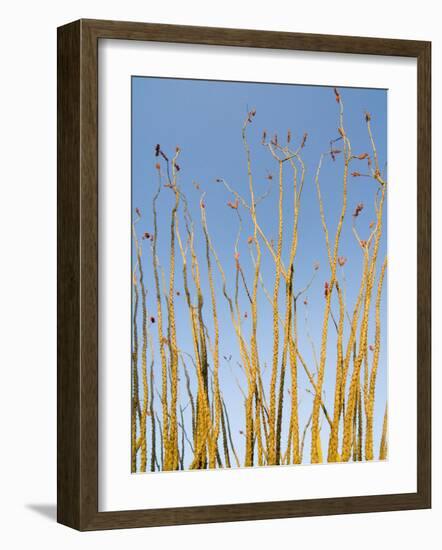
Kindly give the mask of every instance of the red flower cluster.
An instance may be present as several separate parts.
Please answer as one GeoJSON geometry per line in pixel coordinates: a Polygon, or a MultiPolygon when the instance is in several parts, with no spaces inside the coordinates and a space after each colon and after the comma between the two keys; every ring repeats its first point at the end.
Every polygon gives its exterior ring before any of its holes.
{"type": "Polygon", "coordinates": [[[237,271],[238,270],[240,269],[239,258],[239,252],[235,252],[234,257],[237,271]]]}
{"type": "Polygon", "coordinates": [[[328,281],[327,280],[324,284],[324,295],[326,299],[327,297],[330,289],[328,281]]]}
{"type": "Polygon", "coordinates": [[[331,149],[330,152],[331,157],[334,162],[336,159],[336,155],[342,152],[341,151],[340,149],[331,149]]]}
{"type": "Polygon", "coordinates": [[[355,210],[353,214],[353,217],[358,217],[361,212],[363,209],[364,208],[364,204],[361,202],[362,203],[358,203],[355,210]]]}
{"type": "Polygon", "coordinates": [[[251,123],[253,119],[256,114],[256,109],[252,109],[248,114],[247,122],[251,123]]]}
{"type": "Polygon", "coordinates": [[[301,143],[300,148],[303,148],[305,146],[307,139],[308,135],[306,131],[303,136],[302,142],[301,143]]]}

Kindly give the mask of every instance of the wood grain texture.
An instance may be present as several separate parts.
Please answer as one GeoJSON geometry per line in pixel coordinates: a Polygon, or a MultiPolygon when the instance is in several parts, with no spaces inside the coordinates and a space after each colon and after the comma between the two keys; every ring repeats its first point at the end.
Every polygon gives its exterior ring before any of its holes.
{"type": "Polygon", "coordinates": [[[57,406],[57,517],[59,522],[74,527],[79,527],[79,511],[81,498],[80,485],[80,462],[81,458],[80,433],[80,353],[79,337],[80,331],[80,259],[79,255],[80,225],[80,85],[80,23],[76,22],[58,31],[58,42],[57,93],[58,97],[57,140],[57,264],[57,406]]]}
{"type": "Polygon", "coordinates": [[[57,464],[58,522],[80,530],[89,530],[248,520],[427,508],[431,506],[431,247],[431,78],[431,46],[428,42],[276,32],[91,20],[81,20],[58,28],[58,212],[57,216],[58,236],[58,447],[57,464]],[[416,57],[418,66],[418,188],[417,201],[418,223],[418,276],[417,439],[418,443],[417,470],[417,493],[290,501],[109,512],[98,512],[98,210],[98,41],[103,38],[307,51],[416,57]]]}

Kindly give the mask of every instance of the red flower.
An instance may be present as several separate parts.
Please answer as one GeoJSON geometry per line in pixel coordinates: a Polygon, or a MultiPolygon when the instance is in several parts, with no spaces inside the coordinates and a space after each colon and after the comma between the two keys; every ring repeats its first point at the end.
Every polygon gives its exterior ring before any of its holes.
{"type": "Polygon", "coordinates": [[[253,243],[253,237],[251,236],[249,236],[247,240],[247,241],[249,245],[253,243]]]}
{"type": "Polygon", "coordinates": [[[159,163],[156,163],[155,166],[156,169],[159,170],[160,170],[161,167],[159,163]]]}
{"type": "Polygon", "coordinates": [[[145,239],[149,240],[151,237],[151,235],[147,232],[144,233],[142,238],[145,239]]]}
{"type": "Polygon", "coordinates": [[[249,123],[251,123],[253,119],[253,118],[256,114],[256,109],[251,110],[248,114],[248,119],[247,119],[249,123]]]}
{"type": "Polygon", "coordinates": [[[361,201],[361,203],[358,203],[355,210],[353,214],[353,217],[358,217],[359,213],[360,214],[364,207],[364,205],[361,201]]]}
{"type": "Polygon", "coordinates": [[[341,153],[341,150],[339,149],[331,149],[330,152],[331,157],[333,161],[337,160],[335,158],[337,154],[341,153]]]}
{"type": "Polygon", "coordinates": [[[347,261],[347,258],[343,256],[339,256],[337,259],[339,266],[343,267],[347,261]]]}
{"type": "Polygon", "coordinates": [[[304,147],[307,140],[308,135],[306,131],[303,136],[302,143],[301,141],[301,146],[299,147],[303,148],[304,147]]]}

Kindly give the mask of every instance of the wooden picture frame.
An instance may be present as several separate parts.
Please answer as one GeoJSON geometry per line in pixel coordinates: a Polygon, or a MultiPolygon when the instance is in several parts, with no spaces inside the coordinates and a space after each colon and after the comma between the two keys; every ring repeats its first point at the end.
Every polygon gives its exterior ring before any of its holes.
{"type": "Polygon", "coordinates": [[[429,508],[431,504],[431,265],[430,249],[431,239],[431,173],[431,46],[430,42],[341,36],[306,34],[94,20],[80,20],[58,28],[58,401],[57,510],[59,522],[82,531],[106,529],[217,522],[429,508]],[[418,271],[417,390],[417,493],[412,493],[207,506],[108,512],[98,512],[98,160],[98,41],[102,38],[289,50],[412,57],[417,59],[418,75],[418,122],[417,267],[418,271]]]}

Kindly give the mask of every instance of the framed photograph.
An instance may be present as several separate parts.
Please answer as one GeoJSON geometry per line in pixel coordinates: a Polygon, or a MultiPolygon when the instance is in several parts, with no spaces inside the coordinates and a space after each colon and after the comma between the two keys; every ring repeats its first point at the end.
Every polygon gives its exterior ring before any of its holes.
{"type": "Polygon", "coordinates": [[[431,504],[430,272],[431,46],[429,42],[90,20],[80,20],[58,28],[58,522],[80,530],[91,530],[429,508],[431,504]]]}

